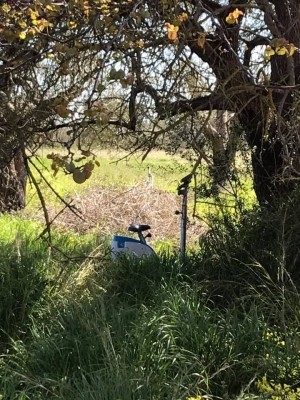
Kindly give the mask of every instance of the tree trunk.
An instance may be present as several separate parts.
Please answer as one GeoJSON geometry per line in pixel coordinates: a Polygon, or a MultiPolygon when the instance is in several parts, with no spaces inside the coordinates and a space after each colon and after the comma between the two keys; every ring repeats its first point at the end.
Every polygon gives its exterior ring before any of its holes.
{"type": "MultiPolygon", "coordinates": [[[[243,24],[230,25],[225,22],[231,7],[224,7],[224,11],[217,16],[220,26],[214,33],[207,33],[205,42],[203,46],[199,46],[196,39],[187,41],[191,51],[210,66],[218,83],[219,92],[223,98],[218,104],[214,104],[214,109],[225,109],[233,111],[236,115],[244,132],[251,152],[254,181],[254,187],[259,203],[263,206],[271,206],[276,204],[292,190],[300,176],[300,167],[295,166],[300,163],[300,138],[298,134],[300,127],[298,116],[300,115],[300,97],[299,93],[300,75],[300,55],[297,51],[291,56],[276,54],[272,55],[269,66],[270,73],[262,83],[257,85],[256,79],[249,71],[249,62],[252,50],[246,51],[243,64],[237,55],[240,47],[240,28],[243,24]]],[[[300,47],[300,39],[299,0],[292,0],[286,1],[278,0],[268,1],[256,0],[258,7],[263,10],[267,27],[275,38],[282,39],[297,49],[300,47]]],[[[187,29],[196,32],[200,30],[193,21],[187,20],[187,29]]],[[[239,5],[239,9],[244,12],[243,6],[251,3],[246,0],[242,0],[239,5]]],[[[266,45],[271,43],[267,39],[261,44],[266,45]]],[[[229,1],[228,4],[234,8],[236,5],[229,1]]],[[[253,40],[254,49],[257,45],[253,40]]]]}
{"type": "Polygon", "coordinates": [[[228,141],[228,136],[227,129],[226,125],[228,121],[228,115],[227,111],[217,110],[213,123],[209,123],[205,132],[206,136],[210,143],[212,148],[212,155],[213,163],[210,169],[210,174],[212,178],[211,192],[215,195],[219,194],[220,191],[228,178],[228,173],[231,165],[228,157],[227,156],[227,148],[226,144],[228,141]]]}
{"type": "MultiPolygon", "coordinates": [[[[275,206],[279,203],[281,198],[285,196],[293,190],[295,181],[291,179],[286,179],[284,171],[287,167],[287,159],[291,156],[285,153],[283,139],[278,136],[279,126],[275,121],[271,124],[266,133],[265,128],[268,124],[268,115],[261,110],[248,110],[240,116],[240,122],[245,131],[247,141],[252,152],[251,152],[253,175],[253,185],[258,201],[261,206],[275,206]]],[[[283,129],[286,136],[287,127],[283,129]]]]}
{"type": "Polygon", "coordinates": [[[282,157],[282,147],[280,143],[274,145],[267,142],[264,142],[260,148],[255,148],[252,153],[252,162],[254,185],[254,189],[259,203],[262,206],[276,205],[282,196],[286,195],[293,187],[283,180],[282,175],[283,160],[282,157]]]}
{"type": "Polygon", "coordinates": [[[25,198],[26,188],[27,172],[26,167],[24,161],[24,156],[22,150],[18,150],[14,157],[8,165],[2,169],[0,177],[0,213],[16,211],[25,208],[25,198]]]}
{"type": "MultiPolygon", "coordinates": [[[[0,213],[16,211],[25,208],[25,197],[26,189],[27,171],[24,159],[25,154],[23,148],[25,141],[24,128],[25,124],[22,123],[23,127],[20,129],[18,126],[20,119],[19,115],[14,105],[10,100],[11,80],[10,73],[3,73],[0,77],[0,119],[1,123],[0,138],[0,213]]],[[[16,49],[14,54],[18,54],[16,49]]],[[[7,60],[4,65],[8,62],[7,60]]]]}

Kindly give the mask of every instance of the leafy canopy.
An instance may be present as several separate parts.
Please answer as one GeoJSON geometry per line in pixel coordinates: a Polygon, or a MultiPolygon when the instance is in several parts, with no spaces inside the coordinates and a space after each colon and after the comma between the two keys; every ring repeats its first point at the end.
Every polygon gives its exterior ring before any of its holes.
{"type": "MultiPolygon", "coordinates": [[[[285,107],[279,107],[270,91],[270,84],[297,84],[291,65],[297,66],[299,58],[299,27],[297,2],[290,0],[288,16],[278,0],[243,0],[238,2],[221,0],[157,0],[153,1],[73,0],[66,2],[43,0],[10,1],[0,7],[1,60],[0,71],[6,80],[0,84],[4,92],[13,82],[15,99],[22,86],[25,99],[29,92],[24,83],[33,67],[36,72],[31,88],[28,118],[42,109],[47,112],[35,118],[34,126],[25,134],[26,138],[37,132],[42,140],[49,140],[49,133],[65,127],[71,128],[63,141],[70,154],[68,165],[73,162],[71,146],[94,127],[100,136],[108,129],[121,140],[126,135],[128,146],[147,151],[156,144],[180,134],[185,146],[194,149],[200,158],[204,159],[203,142],[210,141],[204,131],[213,115],[211,110],[229,110],[248,129],[250,115],[267,114],[266,109],[270,110],[261,136],[269,139],[272,120],[280,120],[285,107]]],[[[258,146],[254,139],[256,134],[250,130],[247,139],[251,146],[258,146]]],[[[67,165],[58,156],[53,158],[55,168],[67,165]]],[[[90,164],[84,164],[80,171],[86,170],[89,177],[92,168],[90,164]]],[[[92,143],[85,150],[79,142],[81,151],[90,151],[92,143]]]]}

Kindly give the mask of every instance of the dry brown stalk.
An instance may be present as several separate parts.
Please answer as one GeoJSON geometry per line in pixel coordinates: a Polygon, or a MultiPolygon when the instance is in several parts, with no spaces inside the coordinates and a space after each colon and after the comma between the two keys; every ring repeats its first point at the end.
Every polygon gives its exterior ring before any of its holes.
{"type": "MultiPolygon", "coordinates": [[[[181,199],[175,194],[153,188],[146,182],[142,182],[130,188],[121,187],[105,187],[93,186],[81,193],[76,193],[72,203],[80,213],[81,218],[74,214],[71,209],[66,209],[57,216],[59,210],[54,207],[49,207],[48,211],[50,220],[55,219],[52,225],[61,230],[72,230],[77,232],[86,233],[91,231],[109,235],[118,234],[126,234],[129,224],[136,223],[149,224],[151,228],[152,237],[151,241],[157,240],[172,239],[175,243],[179,243],[180,231],[180,216],[175,215],[175,210],[180,210],[181,204],[181,199]]],[[[191,220],[188,226],[188,239],[191,243],[206,229],[198,223],[191,220]]]]}

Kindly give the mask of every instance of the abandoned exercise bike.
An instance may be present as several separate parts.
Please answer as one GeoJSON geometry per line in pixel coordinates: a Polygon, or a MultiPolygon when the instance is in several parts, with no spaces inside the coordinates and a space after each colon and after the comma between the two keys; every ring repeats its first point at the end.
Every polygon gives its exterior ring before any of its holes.
{"type": "MultiPolygon", "coordinates": [[[[151,246],[147,244],[146,239],[151,237],[151,232],[145,235],[142,233],[152,228],[148,225],[131,224],[128,228],[129,232],[137,233],[139,240],[129,237],[115,235],[112,240],[111,247],[111,254],[113,259],[115,259],[122,254],[132,254],[138,257],[151,256],[157,255],[151,246]]],[[[192,179],[193,174],[190,174],[181,179],[181,182],[177,189],[178,195],[182,195],[182,206],[181,211],[176,211],[175,215],[181,215],[181,225],[180,248],[180,256],[185,258],[186,248],[186,239],[187,217],[187,201],[188,189],[192,179]]]]}

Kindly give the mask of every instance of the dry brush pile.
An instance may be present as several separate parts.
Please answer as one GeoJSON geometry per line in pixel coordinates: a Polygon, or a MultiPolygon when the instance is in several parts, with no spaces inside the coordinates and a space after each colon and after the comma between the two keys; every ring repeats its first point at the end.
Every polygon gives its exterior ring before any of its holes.
{"type": "MultiPolygon", "coordinates": [[[[66,207],[62,213],[53,207],[49,208],[49,214],[54,226],[64,230],[72,230],[78,232],[85,233],[91,231],[97,231],[102,233],[111,235],[116,233],[121,234],[126,232],[129,224],[133,223],[148,224],[151,226],[152,240],[174,239],[175,243],[179,241],[180,233],[180,216],[174,214],[176,210],[180,210],[181,204],[181,198],[175,194],[160,190],[152,187],[149,183],[142,182],[130,188],[92,186],[81,193],[77,193],[70,203],[72,207],[66,207]]],[[[188,224],[188,235],[189,241],[195,240],[205,229],[200,223],[195,221],[191,218],[188,224]]]]}

